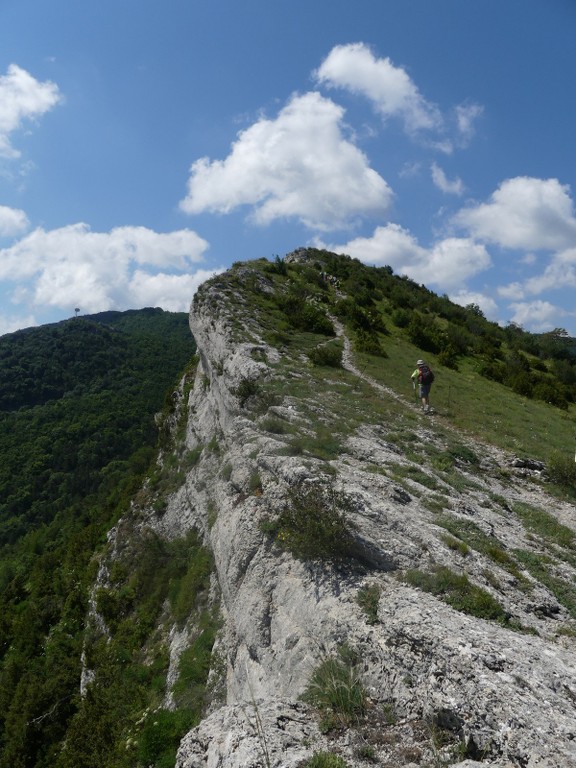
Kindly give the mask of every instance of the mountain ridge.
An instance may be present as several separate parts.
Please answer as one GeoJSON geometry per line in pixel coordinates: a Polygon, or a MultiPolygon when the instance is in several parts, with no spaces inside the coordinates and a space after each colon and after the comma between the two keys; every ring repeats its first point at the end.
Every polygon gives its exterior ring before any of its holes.
{"type": "MultiPolygon", "coordinates": [[[[503,447],[483,453],[482,443],[451,427],[451,415],[423,416],[408,394],[388,397],[384,388],[375,393],[370,371],[359,377],[347,354],[343,366],[313,364],[320,348],[344,344],[327,313],[333,299],[314,298],[313,284],[340,292],[342,287],[325,278],[321,252],[303,249],[276,265],[246,263],[202,286],[194,300],[189,321],[199,349],[199,363],[187,407],[186,447],[197,459],[153,526],[162,536],[178,536],[193,527],[215,557],[210,594],[222,622],[215,635],[208,683],[225,698],[208,700],[204,718],[179,744],[177,768],[330,765],[395,765],[576,766],[573,735],[575,677],[572,588],[576,515],[571,499],[551,495],[541,472],[503,447]],[[356,709],[348,710],[330,697],[331,680],[343,674],[337,690],[360,696],[356,709]],[[284,288],[274,282],[286,269],[284,288]]],[[[388,338],[383,329],[376,336],[385,352],[388,338]]],[[[188,627],[191,640],[199,632],[193,621],[188,627]]],[[[409,358],[404,376],[409,379],[413,363],[409,358]]],[[[348,322],[346,346],[354,334],[348,322]]],[[[373,316],[369,335],[380,321],[373,316]]]]}

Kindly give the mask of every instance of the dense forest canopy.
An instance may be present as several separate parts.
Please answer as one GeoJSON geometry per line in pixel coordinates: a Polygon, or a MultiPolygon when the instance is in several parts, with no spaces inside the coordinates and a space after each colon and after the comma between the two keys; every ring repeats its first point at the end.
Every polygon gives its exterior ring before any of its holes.
{"type": "Polygon", "coordinates": [[[137,311],[100,313],[2,336],[0,342],[0,766],[54,765],[53,749],[63,736],[66,723],[75,709],[74,698],[78,688],[83,626],[92,571],[90,561],[109,528],[128,503],[155,454],[158,434],[154,416],[169,402],[167,398],[196,350],[186,315],[151,308],[137,311]]]}

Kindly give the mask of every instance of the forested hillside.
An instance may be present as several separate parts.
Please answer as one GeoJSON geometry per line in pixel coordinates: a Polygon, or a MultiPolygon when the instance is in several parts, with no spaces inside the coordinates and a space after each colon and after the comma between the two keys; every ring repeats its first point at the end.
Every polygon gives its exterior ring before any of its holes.
{"type": "Polygon", "coordinates": [[[59,743],[76,706],[88,590],[94,575],[92,556],[104,541],[107,531],[128,504],[156,452],[158,436],[154,415],[165,407],[170,408],[170,394],[195,352],[186,314],[146,309],[137,311],[99,313],[0,337],[0,764],[4,767],[53,765],[51,753],[59,743]]]}

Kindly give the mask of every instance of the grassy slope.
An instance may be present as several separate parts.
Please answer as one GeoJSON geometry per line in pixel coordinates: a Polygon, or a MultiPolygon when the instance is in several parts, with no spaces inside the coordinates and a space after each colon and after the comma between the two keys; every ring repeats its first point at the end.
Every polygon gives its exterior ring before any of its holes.
{"type": "MultiPolygon", "coordinates": [[[[472,437],[512,452],[547,461],[553,450],[573,454],[576,428],[576,407],[571,404],[566,412],[546,403],[518,395],[504,385],[488,380],[477,373],[475,361],[469,358],[461,359],[458,372],[437,364],[436,355],[426,354],[426,359],[437,374],[430,400],[438,412],[448,423],[472,437]]],[[[385,359],[359,354],[356,359],[359,367],[371,376],[399,393],[409,402],[414,402],[414,394],[410,378],[415,362],[423,353],[411,344],[389,323],[393,334],[383,340],[389,357],[385,359]]]]}

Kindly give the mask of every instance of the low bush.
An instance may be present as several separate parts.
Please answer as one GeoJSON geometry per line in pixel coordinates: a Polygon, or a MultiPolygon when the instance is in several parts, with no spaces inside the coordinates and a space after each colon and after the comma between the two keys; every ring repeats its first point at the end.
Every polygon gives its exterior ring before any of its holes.
{"type": "Polygon", "coordinates": [[[405,328],[409,325],[411,318],[412,314],[408,310],[402,309],[396,309],[392,314],[392,320],[395,326],[399,328],[405,328]]]}
{"type": "Polygon", "coordinates": [[[337,368],[341,367],[342,363],[342,344],[338,341],[320,345],[313,349],[309,354],[310,359],[313,364],[317,366],[325,366],[337,368]]]}
{"type": "Polygon", "coordinates": [[[450,343],[446,346],[442,347],[437,356],[438,363],[453,370],[458,370],[458,352],[450,343]]]}
{"type": "Polygon", "coordinates": [[[571,454],[569,455],[556,451],[550,455],[547,465],[547,469],[548,475],[551,481],[559,485],[576,491],[576,463],[571,454]]]}
{"type": "Polygon", "coordinates": [[[378,334],[374,331],[361,328],[357,330],[355,337],[355,350],[359,353],[363,353],[387,359],[388,355],[382,345],[378,334]]]}
{"type": "Polygon", "coordinates": [[[275,520],[268,519],[261,524],[261,529],[273,537],[275,542],[298,558],[304,560],[340,561],[353,557],[355,550],[352,524],[347,519],[346,512],[350,505],[344,495],[333,490],[315,485],[310,487],[300,487],[289,492],[286,503],[275,520]]]}
{"type": "Polygon", "coordinates": [[[232,393],[238,398],[241,409],[243,408],[250,399],[260,394],[260,385],[255,381],[244,377],[240,382],[237,388],[232,393]]]}
{"type": "Polygon", "coordinates": [[[436,327],[431,323],[431,319],[426,319],[418,313],[412,315],[412,317],[406,330],[409,341],[417,347],[427,352],[438,353],[442,345],[440,336],[436,327]]]}
{"type": "Polygon", "coordinates": [[[342,646],[337,653],[325,658],[313,672],[304,696],[304,700],[316,707],[321,711],[323,717],[321,726],[324,732],[336,727],[348,727],[358,721],[366,711],[367,701],[367,696],[358,671],[358,658],[355,652],[348,646],[342,646]]]}
{"type": "Polygon", "coordinates": [[[366,622],[371,625],[378,623],[378,607],[381,594],[381,588],[377,585],[370,585],[359,590],[357,597],[357,602],[364,611],[367,617],[366,622]]]}

